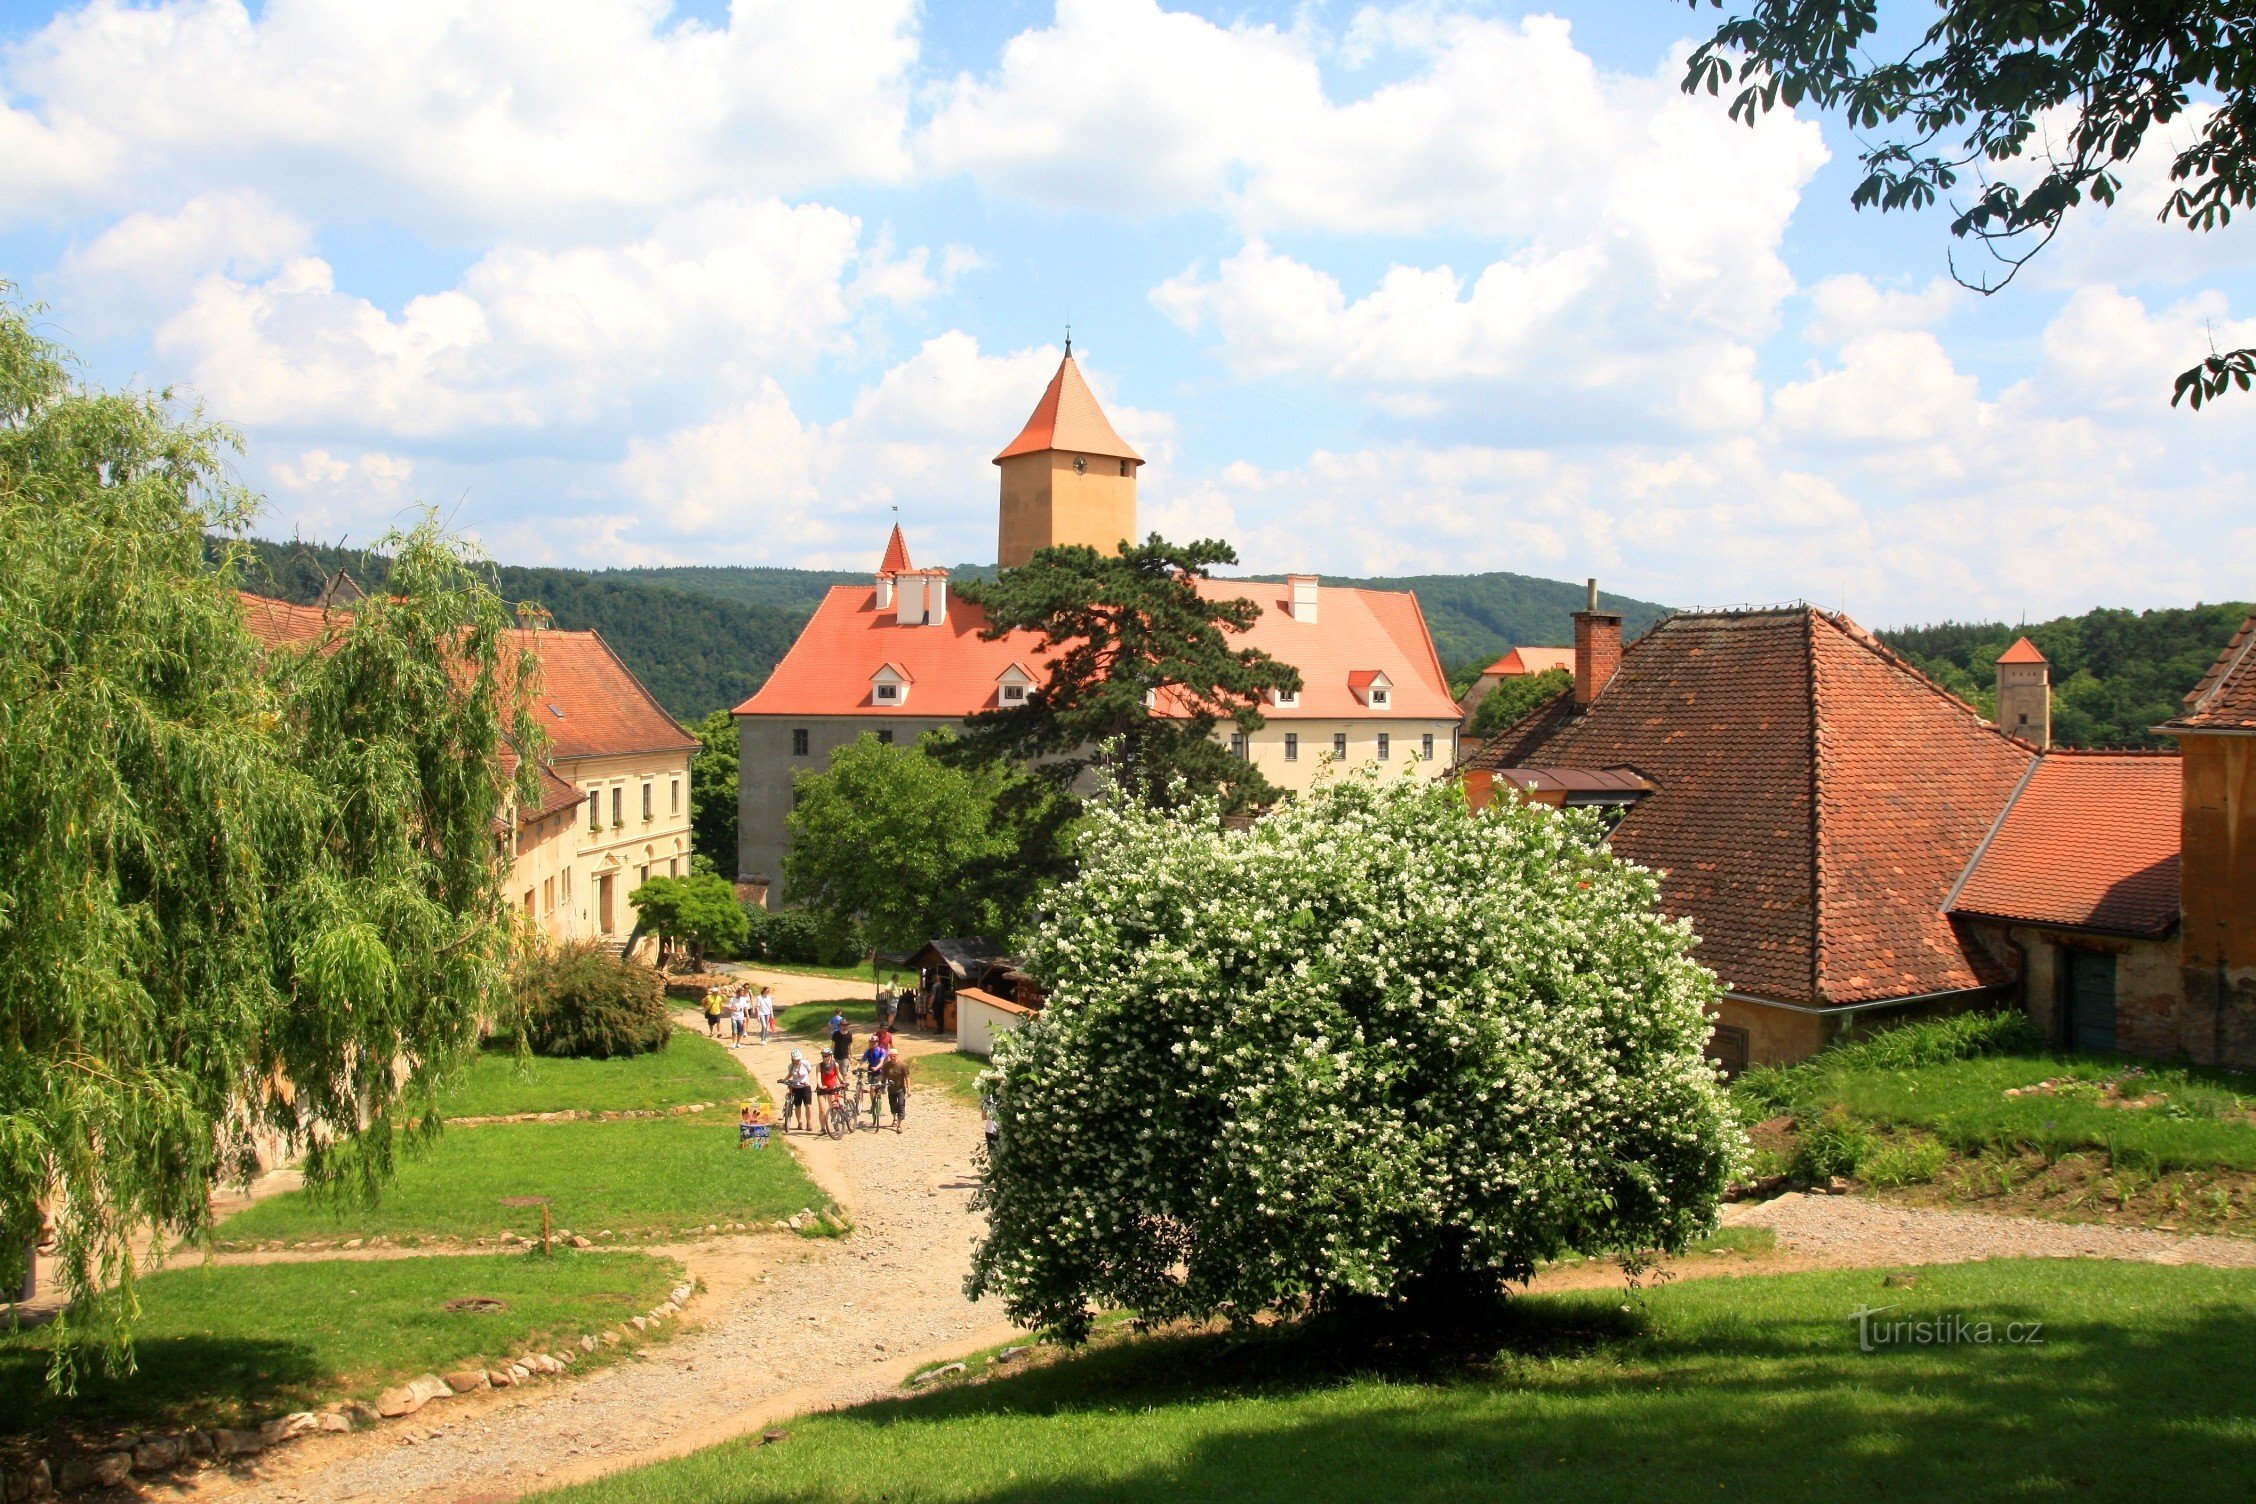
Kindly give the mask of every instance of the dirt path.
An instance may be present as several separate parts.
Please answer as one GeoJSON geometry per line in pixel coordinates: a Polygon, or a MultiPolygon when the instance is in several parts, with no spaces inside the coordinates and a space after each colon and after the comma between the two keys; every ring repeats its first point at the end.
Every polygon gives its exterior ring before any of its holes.
{"type": "Polygon", "coordinates": [[[1955,1262],[1995,1258],[2107,1258],[2157,1263],[2256,1268],[2256,1239],[2250,1239],[1894,1205],[1855,1196],[1815,1196],[1789,1192],[1766,1202],[1738,1203],[1725,1209],[1725,1226],[1770,1227],[1783,1255],[1808,1259],[1813,1266],[1842,1267],[1955,1262]]]}
{"type": "MultiPolygon", "coordinates": [[[[843,1205],[857,1225],[852,1237],[825,1243],[778,1236],[726,1239],[674,1250],[707,1285],[688,1309],[689,1331],[641,1357],[575,1380],[448,1401],[407,1422],[348,1437],[320,1438],[273,1455],[255,1480],[208,1473],[198,1496],[297,1504],[346,1499],[432,1504],[501,1499],[697,1449],[791,1414],[877,1397],[934,1359],[1010,1338],[1000,1311],[966,1302],[961,1289],[981,1219],[970,1209],[980,1120],[939,1089],[915,1094],[906,1133],[864,1132],[836,1142],[794,1134],[787,1140],[820,1186],[843,1205]]],[[[748,1045],[736,1055],[754,1079],[770,1083],[784,1073],[791,1041],[748,1045]]],[[[799,1001],[854,995],[853,983],[776,975],[778,1000],[799,1001]]]]}

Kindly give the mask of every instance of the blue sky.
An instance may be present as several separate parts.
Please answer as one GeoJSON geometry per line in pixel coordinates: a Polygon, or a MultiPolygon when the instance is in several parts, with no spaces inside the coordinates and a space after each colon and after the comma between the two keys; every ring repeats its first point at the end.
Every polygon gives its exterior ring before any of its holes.
{"type": "Polygon", "coordinates": [[[244,433],[243,479],[267,495],[266,533],[369,542],[428,502],[510,562],[868,564],[897,506],[921,560],[992,557],[996,450],[1013,435],[1055,364],[1065,324],[1118,428],[1146,452],[1145,521],[1174,535],[1225,535],[1254,567],[1356,574],[1503,569],[1581,579],[1680,605],[1810,598],[1874,624],[2180,603],[2256,593],[2256,410],[2170,411],[2168,380],[2209,341],[2256,344],[2256,280],[2245,229],[2199,237],[2154,223],[2167,158],[2134,163],[2122,208],[2077,222],[2002,296],[1972,297],[1947,280],[1945,217],[1854,213],[1855,146],[1834,121],[1779,116],[1750,132],[1674,86],[1701,14],[1672,1],[1211,7],[1105,0],[916,7],[905,0],[544,1],[0,4],[0,267],[102,382],[171,385],[244,433]]]}

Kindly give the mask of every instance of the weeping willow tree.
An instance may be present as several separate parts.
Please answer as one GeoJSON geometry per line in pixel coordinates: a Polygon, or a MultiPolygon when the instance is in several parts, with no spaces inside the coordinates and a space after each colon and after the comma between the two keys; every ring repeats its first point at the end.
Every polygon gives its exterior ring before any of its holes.
{"type": "Polygon", "coordinates": [[[511,760],[508,746],[538,748],[522,658],[510,651],[510,615],[465,550],[429,523],[400,538],[386,593],[321,623],[312,638],[261,645],[234,590],[237,559],[206,565],[206,532],[241,537],[255,502],[227,477],[233,435],[175,410],[170,394],[90,390],[0,285],[0,932],[0,1276],[12,1292],[35,1242],[73,1300],[52,1381],[66,1387],[89,1357],[118,1372],[130,1367],[137,1239],[204,1235],[214,1185],[251,1172],[260,1139],[302,1152],[309,1182],[341,1195],[370,1192],[406,1141],[435,1131],[434,1089],[498,999],[512,931],[496,861],[496,822],[532,759],[511,760]]]}

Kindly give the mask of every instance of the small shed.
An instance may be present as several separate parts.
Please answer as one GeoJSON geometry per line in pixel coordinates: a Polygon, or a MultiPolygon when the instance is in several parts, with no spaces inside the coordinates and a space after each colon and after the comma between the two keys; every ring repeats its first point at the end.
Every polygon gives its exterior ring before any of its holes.
{"type": "Polygon", "coordinates": [[[920,980],[908,1012],[920,1026],[940,1032],[952,1032],[956,1027],[956,998],[959,990],[978,987],[990,966],[1013,964],[999,945],[983,937],[958,937],[931,940],[909,959],[920,980]]]}

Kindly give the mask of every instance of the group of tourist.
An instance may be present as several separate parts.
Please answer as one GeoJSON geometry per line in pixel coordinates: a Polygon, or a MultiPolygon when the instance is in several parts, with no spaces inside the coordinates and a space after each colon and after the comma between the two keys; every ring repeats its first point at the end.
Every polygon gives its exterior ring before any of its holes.
{"type": "MultiPolygon", "coordinates": [[[[832,1107],[848,1095],[848,1078],[857,1057],[855,1029],[842,1012],[834,1012],[830,1021],[831,1049],[808,1060],[806,1052],[793,1048],[785,1077],[780,1124],[784,1131],[819,1132],[832,1107]]],[[[895,1132],[903,1132],[910,1091],[911,1062],[899,1048],[893,1030],[902,998],[887,988],[878,1000],[878,1023],[858,1057],[870,1089],[890,1112],[895,1132]]],[[[742,1048],[749,1027],[757,1027],[759,1044],[771,1043],[776,1032],[776,1003],[771,989],[763,983],[755,994],[745,982],[708,991],[703,1007],[709,1037],[718,1038],[724,1019],[731,1030],[731,1048],[742,1048]]],[[[776,1119],[763,1102],[746,1101],[740,1115],[739,1147],[766,1148],[776,1119]]]]}
{"type": "Polygon", "coordinates": [[[731,1034],[731,1049],[741,1048],[746,1036],[748,1022],[756,1023],[760,1043],[765,1044],[771,1041],[775,1027],[776,1009],[772,990],[764,983],[755,997],[746,983],[740,982],[725,993],[719,988],[708,991],[703,1006],[709,1037],[718,1038],[722,1021],[727,1020],[731,1034]]]}

